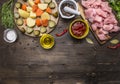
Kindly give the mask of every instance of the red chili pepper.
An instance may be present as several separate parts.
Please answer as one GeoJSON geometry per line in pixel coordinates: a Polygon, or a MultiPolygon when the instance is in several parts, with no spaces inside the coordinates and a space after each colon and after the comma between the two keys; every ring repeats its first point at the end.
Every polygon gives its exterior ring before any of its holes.
{"type": "Polygon", "coordinates": [[[108,48],[112,49],[116,49],[120,47],[120,43],[114,46],[108,46],[108,48]]]}
{"type": "Polygon", "coordinates": [[[58,34],[55,35],[59,37],[65,34],[68,30],[66,29],[64,29],[63,32],[62,32],[58,34]]]}

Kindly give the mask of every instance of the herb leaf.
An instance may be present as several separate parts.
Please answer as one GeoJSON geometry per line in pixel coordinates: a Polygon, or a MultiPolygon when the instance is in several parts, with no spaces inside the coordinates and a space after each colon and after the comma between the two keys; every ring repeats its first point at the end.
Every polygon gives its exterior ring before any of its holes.
{"type": "Polygon", "coordinates": [[[118,44],[119,42],[119,40],[118,39],[114,39],[109,42],[112,44],[118,44]]]}
{"type": "Polygon", "coordinates": [[[94,43],[90,38],[86,38],[87,43],[91,44],[95,44],[94,43]]]}

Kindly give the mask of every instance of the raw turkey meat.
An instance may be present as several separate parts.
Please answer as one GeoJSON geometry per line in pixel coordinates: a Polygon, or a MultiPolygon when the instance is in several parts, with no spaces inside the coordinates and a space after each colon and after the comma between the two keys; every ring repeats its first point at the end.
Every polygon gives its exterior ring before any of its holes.
{"type": "Polygon", "coordinates": [[[116,26],[114,26],[113,29],[112,28],[110,32],[115,32],[120,31],[120,27],[116,26]]]}
{"type": "Polygon", "coordinates": [[[82,5],[87,8],[88,8],[97,0],[82,0],[82,5]]]}
{"type": "Polygon", "coordinates": [[[96,15],[94,19],[95,22],[97,22],[101,23],[102,21],[102,17],[98,15],[96,15]]]}
{"type": "Polygon", "coordinates": [[[104,30],[109,31],[112,29],[113,29],[114,25],[113,27],[113,24],[108,24],[110,25],[104,25],[103,28],[104,30]]]}
{"type": "Polygon", "coordinates": [[[85,12],[84,10],[87,19],[91,22],[91,26],[93,30],[96,34],[98,38],[102,41],[105,41],[109,39],[110,37],[110,33],[115,32],[116,32],[120,31],[120,27],[116,25],[118,24],[118,22],[115,17],[115,16],[112,12],[112,8],[110,7],[108,2],[105,0],[82,0],[82,4],[85,8],[85,12]]]}

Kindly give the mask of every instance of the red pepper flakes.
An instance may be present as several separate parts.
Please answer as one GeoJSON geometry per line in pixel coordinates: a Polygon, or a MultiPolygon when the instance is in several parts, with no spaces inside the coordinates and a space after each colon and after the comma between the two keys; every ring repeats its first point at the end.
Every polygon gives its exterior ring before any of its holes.
{"type": "Polygon", "coordinates": [[[63,36],[66,32],[67,34],[68,29],[64,29],[63,32],[62,32],[58,34],[54,34],[58,37],[63,36]]]}

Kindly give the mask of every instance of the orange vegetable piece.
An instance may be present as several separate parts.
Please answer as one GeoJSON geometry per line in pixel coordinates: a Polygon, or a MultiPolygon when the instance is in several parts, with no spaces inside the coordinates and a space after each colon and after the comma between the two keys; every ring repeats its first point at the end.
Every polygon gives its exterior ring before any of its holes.
{"type": "Polygon", "coordinates": [[[25,4],[22,5],[22,10],[26,10],[25,11],[27,10],[27,5],[25,4]]]}
{"type": "Polygon", "coordinates": [[[32,11],[35,12],[37,11],[38,7],[37,5],[33,5],[32,7],[32,11]]]}
{"type": "Polygon", "coordinates": [[[49,20],[46,19],[42,20],[42,26],[46,26],[44,27],[48,26],[48,21],[49,20]]]}
{"type": "Polygon", "coordinates": [[[34,3],[37,4],[41,2],[40,0],[35,0],[34,3]]]}
{"type": "Polygon", "coordinates": [[[38,18],[36,20],[36,24],[38,27],[42,25],[42,21],[38,18]]]}
{"type": "Polygon", "coordinates": [[[50,7],[47,7],[46,12],[50,14],[52,13],[52,9],[51,11],[50,7]]]}
{"type": "Polygon", "coordinates": [[[38,8],[36,12],[36,16],[41,16],[44,11],[42,11],[42,10],[38,8]]]}

